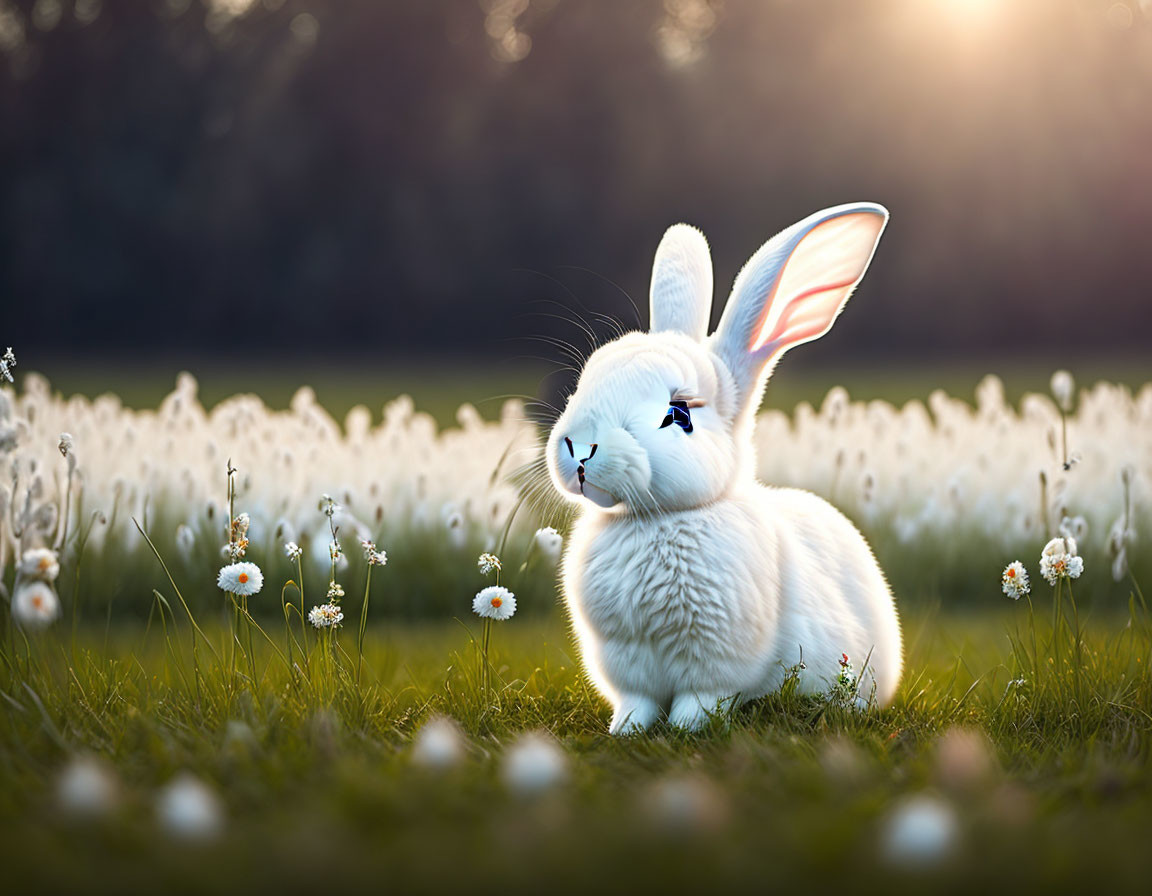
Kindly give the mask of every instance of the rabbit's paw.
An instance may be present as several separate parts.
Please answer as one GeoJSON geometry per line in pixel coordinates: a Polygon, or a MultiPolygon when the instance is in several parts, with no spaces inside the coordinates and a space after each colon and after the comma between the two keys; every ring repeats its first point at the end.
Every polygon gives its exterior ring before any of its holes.
{"type": "Polygon", "coordinates": [[[616,706],[610,726],[610,733],[614,735],[627,735],[642,732],[656,722],[660,714],[660,706],[653,700],[644,695],[621,695],[620,701],[616,706]]]}
{"type": "Polygon", "coordinates": [[[689,693],[680,693],[673,698],[668,720],[673,727],[688,731],[697,731],[706,724],[710,715],[725,711],[731,705],[731,698],[720,695],[689,693]]]}

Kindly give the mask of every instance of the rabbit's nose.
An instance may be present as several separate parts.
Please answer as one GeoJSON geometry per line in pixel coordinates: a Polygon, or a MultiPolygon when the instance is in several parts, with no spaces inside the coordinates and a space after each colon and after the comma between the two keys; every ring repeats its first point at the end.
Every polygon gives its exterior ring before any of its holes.
{"type": "Polygon", "coordinates": [[[569,438],[565,438],[564,443],[571,457],[577,460],[582,465],[592,459],[598,447],[597,443],[593,443],[589,444],[585,443],[575,442],[569,438]]]}
{"type": "Polygon", "coordinates": [[[565,445],[571,457],[578,461],[577,474],[579,480],[582,484],[584,481],[586,469],[585,465],[590,461],[595,454],[598,446],[596,443],[584,443],[574,442],[569,438],[564,438],[565,445]]]}

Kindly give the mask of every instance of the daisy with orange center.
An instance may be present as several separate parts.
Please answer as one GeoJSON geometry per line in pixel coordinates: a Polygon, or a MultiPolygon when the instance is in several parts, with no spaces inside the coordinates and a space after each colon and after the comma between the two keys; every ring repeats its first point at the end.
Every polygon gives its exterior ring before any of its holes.
{"type": "Polygon", "coordinates": [[[250,596],[259,592],[263,585],[263,574],[256,564],[249,562],[240,562],[224,566],[219,572],[217,585],[225,592],[244,597],[250,596]]]}
{"type": "Polygon", "coordinates": [[[489,586],[476,594],[473,603],[473,609],[476,614],[487,620],[503,621],[509,619],[516,612],[516,602],[514,594],[502,586],[489,586]]]}
{"type": "Polygon", "coordinates": [[[1014,600],[1018,600],[1030,592],[1030,584],[1028,575],[1026,570],[1020,561],[1015,561],[1006,567],[1002,574],[1002,589],[1005,595],[1014,600]]]}

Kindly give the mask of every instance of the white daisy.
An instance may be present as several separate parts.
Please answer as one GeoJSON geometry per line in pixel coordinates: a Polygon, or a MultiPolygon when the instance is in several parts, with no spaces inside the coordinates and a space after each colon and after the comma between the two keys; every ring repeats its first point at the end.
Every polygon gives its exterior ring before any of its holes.
{"type": "Polygon", "coordinates": [[[1027,571],[1020,561],[1014,561],[1007,566],[1002,574],[1002,588],[1004,593],[1013,600],[1017,600],[1030,592],[1030,584],[1027,571]]]}
{"type": "Polygon", "coordinates": [[[303,552],[296,542],[290,541],[285,544],[285,554],[290,561],[295,561],[299,559],[303,552]]]}
{"type": "Polygon", "coordinates": [[[556,529],[549,526],[537,530],[534,537],[536,545],[542,554],[554,562],[559,556],[562,548],[563,539],[556,529]]]}
{"type": "Polygon", "coordinates": [[[256,564],[249,562],[239,562],[222,567],[218,576],[218,585],[222,590],[241,596],[253,596],[261,590],[263,583],[263,574],[256,564]]]}
{"type": "Polygon", "coordinates": [[[42,581],[29,581],[16,588],[11,604],[12,614],[15,620],[23,627],[30,630],[45,628],[58,618],[60,611],[59,599],[50,585],[42,581]]]}
{"type": "Polygon", "coordinates": [[[485,575],[489,574],[494,571],[498,571],[502,569],[502,564],[497,556],[486,551],[479,556],[477,565],[480,572],[485,575]]]}
{"type": "Polygon", "coordinates": [[[313,607],[308,616],[309,621],[316,629],[340,627],[344,616],[338,605],[330,603],[313,607]]]}
{"type": "Polygon", "coordinates": [[[51,582],[55,580],[59,573],[59,565],[56,553],[49,548],[36,548],[24,551],[17,570],[22,577],[51,582]]]}
{"type": "Polygon", "coordinates": [[[1047,580],[1049,584],[1055,586],[1058,580],[1062,578],[1078,578],[1083,570],[1083,559],[1077,555],[1077,545],[1075,539],[1070,537],[1059,537],[1051,539],[1043,550],[1040,560],[1041,575],[1047,580]]]}
{"type": "Polygon", "coordinates": [[[484,618],[500,621],[506,620],[512,617],[516,610],[516,602],[514,594],[502,586],[489,586],[476,594],[473,603],[473,609],[476,614],[484,618]]]}

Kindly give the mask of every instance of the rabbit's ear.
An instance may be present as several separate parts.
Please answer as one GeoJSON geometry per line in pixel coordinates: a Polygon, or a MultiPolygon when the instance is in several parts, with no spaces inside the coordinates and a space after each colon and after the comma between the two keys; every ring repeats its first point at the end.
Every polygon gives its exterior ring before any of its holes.
{"type": "Polygon", "coordinates": [[[743,401],[758,403],[759,388],[779,357],[791,347],[824,336],[865,273],[889,216],[885,207],[872,203],[854,203],[819,211],[772,238],[759,249],[740,272],[714,338],[714,348],[734,375],[743,401]]]}
{"type": "Polygon", "coordinates": [[[667,230],[657,250],[653,267],[650,295],[650,332],[672,331],[681,333],[702,341],[706,335],[713,295],[713,275],[710,253],[706,240],[700,231],[686,224],[677,224],[667,230]]]}

